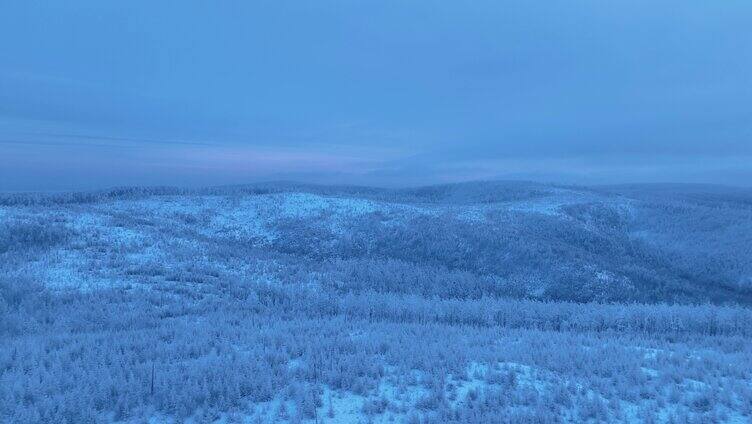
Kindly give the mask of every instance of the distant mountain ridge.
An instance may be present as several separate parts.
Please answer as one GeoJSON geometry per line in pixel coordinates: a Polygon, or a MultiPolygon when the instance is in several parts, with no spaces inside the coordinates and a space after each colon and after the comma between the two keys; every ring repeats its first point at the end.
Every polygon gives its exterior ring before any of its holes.
{"type": "Polygon", "coordinates": [[[322,186],[284,182],[191,189],[168,188],[124,188],[85,193],[0,195],[0,254],[5,255],[2,271],[12,274],[32,273],[45,284],[61,286],[59,279],[74,276],[88,285],[157,284],[167,271],[159,267],[160,258],[173,257],[173,249],[195,249],[210,255],[212,266],[231,279],[265,279],[295,283],[294,278],[344,290],[368,290],[373,283],[387,291],[462,298],[498,296],[580,301],[701,302],[749,304],[752,300],[752,191],[724,186],[658,184],[585,187],[510,181],[495,181],[390,189],[349,186],[322,186]],[[257,269],[277,263],[275,272],[250,272],[231,251],[244,252],[257,269]],[[36,252],[36,262],[30,263],[22,256],[30,243],[36,252]],[[113,258],[103,265],[101,255],[113,258]]]}

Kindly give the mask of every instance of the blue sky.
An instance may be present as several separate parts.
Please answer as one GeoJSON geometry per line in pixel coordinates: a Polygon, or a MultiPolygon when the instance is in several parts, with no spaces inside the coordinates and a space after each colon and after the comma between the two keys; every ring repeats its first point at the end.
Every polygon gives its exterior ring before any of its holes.
{"type": "Polygon", "coordinates": [[[0,190],[54,190],[99,188],[117,185],[214,185],[280,179],[393,186],[485,179],[534,179],[575,183],[679,181],[750,185],[752,170],[752,3],[745,1],[452,1],[246,1],[114,2],[73,0],[64,2],[2,2],[0,10],[0,190]]]}

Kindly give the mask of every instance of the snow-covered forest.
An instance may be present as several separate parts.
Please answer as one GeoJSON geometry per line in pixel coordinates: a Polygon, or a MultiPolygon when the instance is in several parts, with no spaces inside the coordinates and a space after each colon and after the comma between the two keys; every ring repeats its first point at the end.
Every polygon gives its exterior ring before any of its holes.
{"type": "Polygon", "coordinates": [[[0,422],[229,422],[332,423],[369,422],[446,423],[529,422],[750,422],[752,415],[752,190],[717,186],[651,185],[582,187],[491,181],[396,190],[359,187],[331,187],[281,183],[188,190],[168,188],[128,188],[90,193],[0,194],[0,422]]]}

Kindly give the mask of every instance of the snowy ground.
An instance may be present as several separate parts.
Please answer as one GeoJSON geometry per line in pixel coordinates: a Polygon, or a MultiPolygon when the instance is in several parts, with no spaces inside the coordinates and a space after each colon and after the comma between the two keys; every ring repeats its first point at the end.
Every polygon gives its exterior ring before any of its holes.
{"type": "MultiPolygon", "coordinates": [[[[148,284],[161,278],[135,273],[129,278],[123,278],[122,268],[136,270],[174,261],[170,253],[177,247],[200,252],[207,243],[219,240],[243,242],[251,241],[260,245],[272,243],[277,239],[276,224],[287,219],[313,219],[335,234],[344,234],[350,221],[371,214],[380,213],[383,226],[395,225],[417,216],[433,216],[449,214],[459,219],[483,224],[488,213],[520,213],[561,215],[561,207],[583,201],[583,196],[564,193],[532,200],[463,206],[419,205],[379,202],[365,199],[330,197],[306,193],[283,193],[279,194],[236,196],[157,196],[133,200],[118,200],[90,205],[62,205],[52,212],[48,208],[30,207],[0,209],[2,220],[48,222],[52,217],[74,233],[73,243],[57,247],[18,266],[16,272],[32,276],[50,287],[61,289],[77,288],[84,290],[128,284],[148,284]]],[[[212,257],[213,265],[225,272],[245,277],[253,275],[248,264],[222,263],[212,257]]]]}
{"type": "MultiPolygon", "coordinates": [[[[550,301],[550,274],[539,274],[536,267],[505,277],[496,265],[499,260],[545,267],[540,257],[568,253],[593,260],[554,267],[555,273],[577,272],[572,291],[633,293],[641,289],[607,260],[609,246],[623,241],[619,218],[637,214],[633,200],[553,187],[540,195],[485,202],[400,201],[297,192],[231,195],[143,195],[82,203],[0,206],[0,335],[8,334],[12,349],[0,349],[0,413],[12,411],[10,422],[84,422],[93,417],[105,422],[286,423],[499,422],[749,422],[752,415],[752,352],[746,307],[642,305],[550,301]],[[487,261],[465,261],[479,252],[470,242],[492,251],[487,261]],[[521,295],[542,300],[510,300],[512,289],[522,287],[521,295]],[[467,289],[490,287],[499,290],[466,297],[467,289]],[[147,388],[152,367],[157,369],[155,394],[147,388]],[[496,249],[502,236],[518,251],[496,249]],[[39,283],[49,290],[26,289],[25,283],[39,283]],[[388,250],[397,243],[412,256],[388,250]],[[568,236],[547,244],[551,234],[568,236]],[[535,236],[546,243],[525,244],[535,236]]],[[[650,226],[640,237],[649,239],[655,230],[650,226]]]]}

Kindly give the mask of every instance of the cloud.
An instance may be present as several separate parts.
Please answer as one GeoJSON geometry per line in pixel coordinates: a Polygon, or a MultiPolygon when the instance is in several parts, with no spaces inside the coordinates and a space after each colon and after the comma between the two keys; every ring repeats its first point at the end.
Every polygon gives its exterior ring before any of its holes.
{"type": "Polygon", "coordinates": [[[56,182],[71,187],[89,180],[118,185],[145,182],[206,184],[299,175],[306,180],[354,180],[376,185],[443,182],[504,176],[556,177],[582,181],[642,179],[668,179],[732,183],[752,166],[733,160],[752,156],[752,57],[748,54],[752,33],[747,28],[752,6],[743,2],[671,1],[659,4],[643,2],[512,2],[432,3],[421,1],[391,5],[374,1],[348,3],[321,1],[292,7],[284,2],[218,4],[188,1],[180,8],[137,0],[125,8],[106,2],[79,0],[62,5],[11,3],[0,5],[0,140],[0,160],[18,171],[3,180],[4,187],[45,187],[53,167],[56,182]],[[65,170],[68,162],[81,166],[84,157],[91,161],[87,170],[65,170]],[[28,170],[10,162],[24,159],[28,170]]]}

